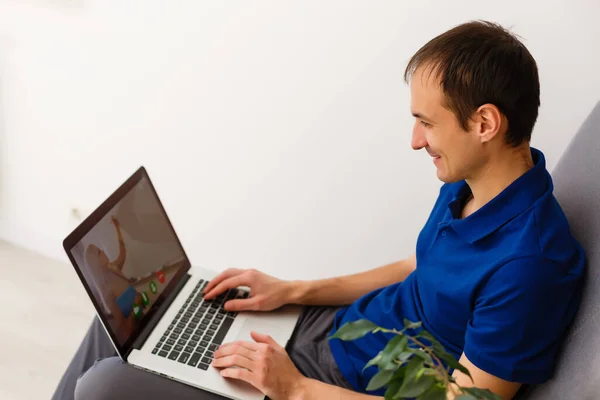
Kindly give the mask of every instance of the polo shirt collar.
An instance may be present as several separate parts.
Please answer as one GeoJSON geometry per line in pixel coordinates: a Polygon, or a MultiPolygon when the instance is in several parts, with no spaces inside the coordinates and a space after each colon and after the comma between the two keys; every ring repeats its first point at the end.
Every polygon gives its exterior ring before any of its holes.
{"type": "Polygon", "coordinates": [[[448,205],[445,221],[440,224],[450,225],[456,233],[471,244],[489,235],[533,205],[545,192],[553,190],[552,181],[546,169],[545,157],[541,151],[531,148],[534,167],[521,176],[488,203],[465,219],[460,219],[460,214],[465,200],[472,193],[470,188],[464,180],[452,200],[448,205]]]}

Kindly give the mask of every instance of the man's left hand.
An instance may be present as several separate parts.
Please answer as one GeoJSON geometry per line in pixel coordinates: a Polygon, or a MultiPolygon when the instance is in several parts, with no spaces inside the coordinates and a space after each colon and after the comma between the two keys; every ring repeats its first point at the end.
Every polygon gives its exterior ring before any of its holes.
{"type": "Polygon", "coordinates": [[[220,372],[223,377],[242,380],[252,385],[273,400],[290,399],[297,397],[306,378],[300,373],[291,360],[285,349],[278,344],[269,336],[252,332],[251,337],[256,342],[238,341],[223,345],[214,353],[213,367],[222,368],[220,372]]]}

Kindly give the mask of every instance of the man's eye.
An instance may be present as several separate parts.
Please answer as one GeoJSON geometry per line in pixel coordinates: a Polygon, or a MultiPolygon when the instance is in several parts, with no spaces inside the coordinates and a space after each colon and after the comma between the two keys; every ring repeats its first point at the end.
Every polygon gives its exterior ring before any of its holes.
{"type": "Polygon", "coordinates": [[[421,120],[422,121],[420,121],[422,125],[426,128],[431,127],[431,124],[430,124],[426,122],[421,120]]]}

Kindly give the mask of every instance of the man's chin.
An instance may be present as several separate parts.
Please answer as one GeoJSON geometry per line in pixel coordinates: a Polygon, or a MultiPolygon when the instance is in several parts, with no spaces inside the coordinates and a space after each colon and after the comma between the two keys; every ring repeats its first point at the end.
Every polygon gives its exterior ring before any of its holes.
{"type": "Polygon", "coordinates": [[[439,168],[437,171],[437,176],[439,180],[445,183],[455,183],[460,181],[462,179],[459,179],[453,176],[450,176],[442,171],[441,172],[439,168]]]}

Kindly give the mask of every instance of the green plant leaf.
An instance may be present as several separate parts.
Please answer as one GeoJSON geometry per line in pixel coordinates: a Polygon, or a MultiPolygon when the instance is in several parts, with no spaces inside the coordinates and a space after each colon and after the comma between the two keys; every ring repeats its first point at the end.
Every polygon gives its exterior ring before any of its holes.
{"type": "Polygon", "coordinates": [[[413,322],[405,318],[403,320],[405,329],[417,329],[421,327],[422,326],[422,322],[421,321],[415,322],[413,322]]]}
{"type": "Polygon", "coordinates": [[[423,375],[423,370],[425,369],[423,360],[415,357],[408,362],[406,369],[405,377],[402,385],[393,398],[395,399],[410,398],[416,397],[420,395],[430,388],[434,384],[436,383],[436,379],[432,376],[428,375],[423,375]]]}
{"type": "Polygon", "coordinates": [[[378,353],[377,356],[372,359],[367,363],[363,369],[363,371],[372,366],[376,365],[378,366],[383,356],[383,351],[382,351],[378,353]]]}
{"type": "Polygon", "coordinates": [[[417,400],[447,400],[446,391],[444,387],[436,385],[433,385],[427,390],[419,396],[418,395],[417,400]]]}
{"type": "Polygon", "coordinates": [[[393,379],[388,383],[388,387],[383,397],[387,400],[393,400],[393,396],[398,392],[403,383],[403,379],[393,379]]]}
{"type": "Polygon", "coordinates": [[[406,370],[406,363],[395,372],[388,385],[388,389],[386,391],[384,396],[386,400],[392,400],[394,395],[395,395],[402,385],[406,370]]]}
{"type": "Polygon", "coordinates": [[[378,328],[379,327],[367,320],[364,319],[344,324],[341,328],[339,328],[335,334],[330,337],[330,339],[338,339],[346,341],[354,340],[360,338],[378,328]]]}
{"type": "Polygon", "coordinates": [[[394,398],[395,393],[397,393],[401,386],[403,382],[402,380],[393,380],[389,382],[388,387],[384,395],[385,400],[393,400],[394,398]]]}
{"type": "Polygon", "coordinates": [[[397,369],[398,365],[393,361],[396,359],[406,350],[408,339],[408,337],[402,335],[398,335],[390,340],[385,347],[382,352],[382,358],[378,364],[380,369],[397,369]]]}
{"type": "MultiPolygon", "coordinates": [[[[416,400],[446,400],[447,392],[444,382],[440,381],[440,375],[443,371],[438,368],[430,368],[436,364],[431,355],[420,346],[409,347],[408,340],[415,337],[394,331],[396,336],[389,340],[384,349],[368,362],[364,369],[374,366],[379,368],[379,372],[372,377],[366,390],[373,391],[386,386],[385,400],[395,400],[407,398],[416,398],[416,400]]],[[[458,370],[471,377],[469,370],[459,363],[455,356],[445,350],[442,344],[427,331],[421,330],[416,334],[416,338],[421,338],[431,344],[424,343],[426,349],[442,360],[447,367],[458,370]]],[[[343,340],[354,340],[381,328],[366,319],[343,325],[331,338],[337,338],[343,340]]],[[[454,400],[500,400],[502,398],[487,389],[469,388],[461,388],[461,394],[454,400]]],[[[405,329],[417,329],[422,326],[422,322],[414,322],[404,319],[405,329]]],[[[452,376],[446,376],[448,382],[456,382],[452,376]]]]}
{"type": "Polygon", "coordinates": [[[363,371],[369,367],[376,365],[381,369],[397,369],[399,365],[393,361],[395,360],[403,362],[412,356],[412,353],[403,351],[406,349],[408,338],[402,335],[398,335],[389,341],[384,349],[375,357],[368,362],[363,369],[363,371]]]}
{"type": "Polygon", "coordinates": [[[456,358],[451,354],[446,351],[441,343],[436,339],[430,333],[426,331],[421,331],[417,336],[426,340],[430,342],[433,350],[434,354],[444,361],[448,367],[459,370],[468,376],[472,379],[471,375],[467,368],[460,364],[456,358]]]}
{"type": "Polygon", "coordinates": [[[396,360],[400,362],[404,362],[408,360],[408,359],[412,357],[413,353],[409,351],[402,351],[396,358],[396,360]]]}
{"type": "Polygon", "coordinates": [[[429,365],[433,366],[434,364],[432,357],[426,352],[420,349],[416,348],[411,348],[407,349],[407,353],[408,352],[422,359],[423,359],[423,361],[429,365]]]}
{"type": "Polygon", "coordinates": [[[436,381],[434,377],[430,376],[422,376],[419,380],[406,382],[408,381],[405,379],[402,386],[399,390],[394,397],[394,399],[398,399],[411,398],[417,397],[423,393],[431,387],[436,381]]]}
{"type": "Polygon", "coordinates": [[[476,399],[491,400],[501,400],[500,396],[492,392],[487,389],[482,389],[474,387],[470,387],[464,388],[461,387],[461,391],[466,394],[470,395],[476,398],[476,399]]]}
{"type": "Polygon", "coordinates": [[[467,368],[460,364],[456,358],[451,354],[444,351],[443,353],[438,354],[436,353],[450,368],[459,370],[460,371],[470,377],[472,382],[472,378],[470,373],[467,368]]]}
{"type": "Polygon", "coordinates": [[[428,331],[422,330],[417,335],[418,338],[421,338],[426,340],[431,343],[431,347],[433,348],[434,353],[439,356],[442,353],[446,353],[446,351],[442,344],[430,333],[428,331]]]}
{"type": "Polygon", "coordinates": [[[390,369],[382,369],[370,380],[366,390],[369,391],[373,391],[379,389],[388,384],[388,383],[394,375],[395,371],[390,369]]]}

